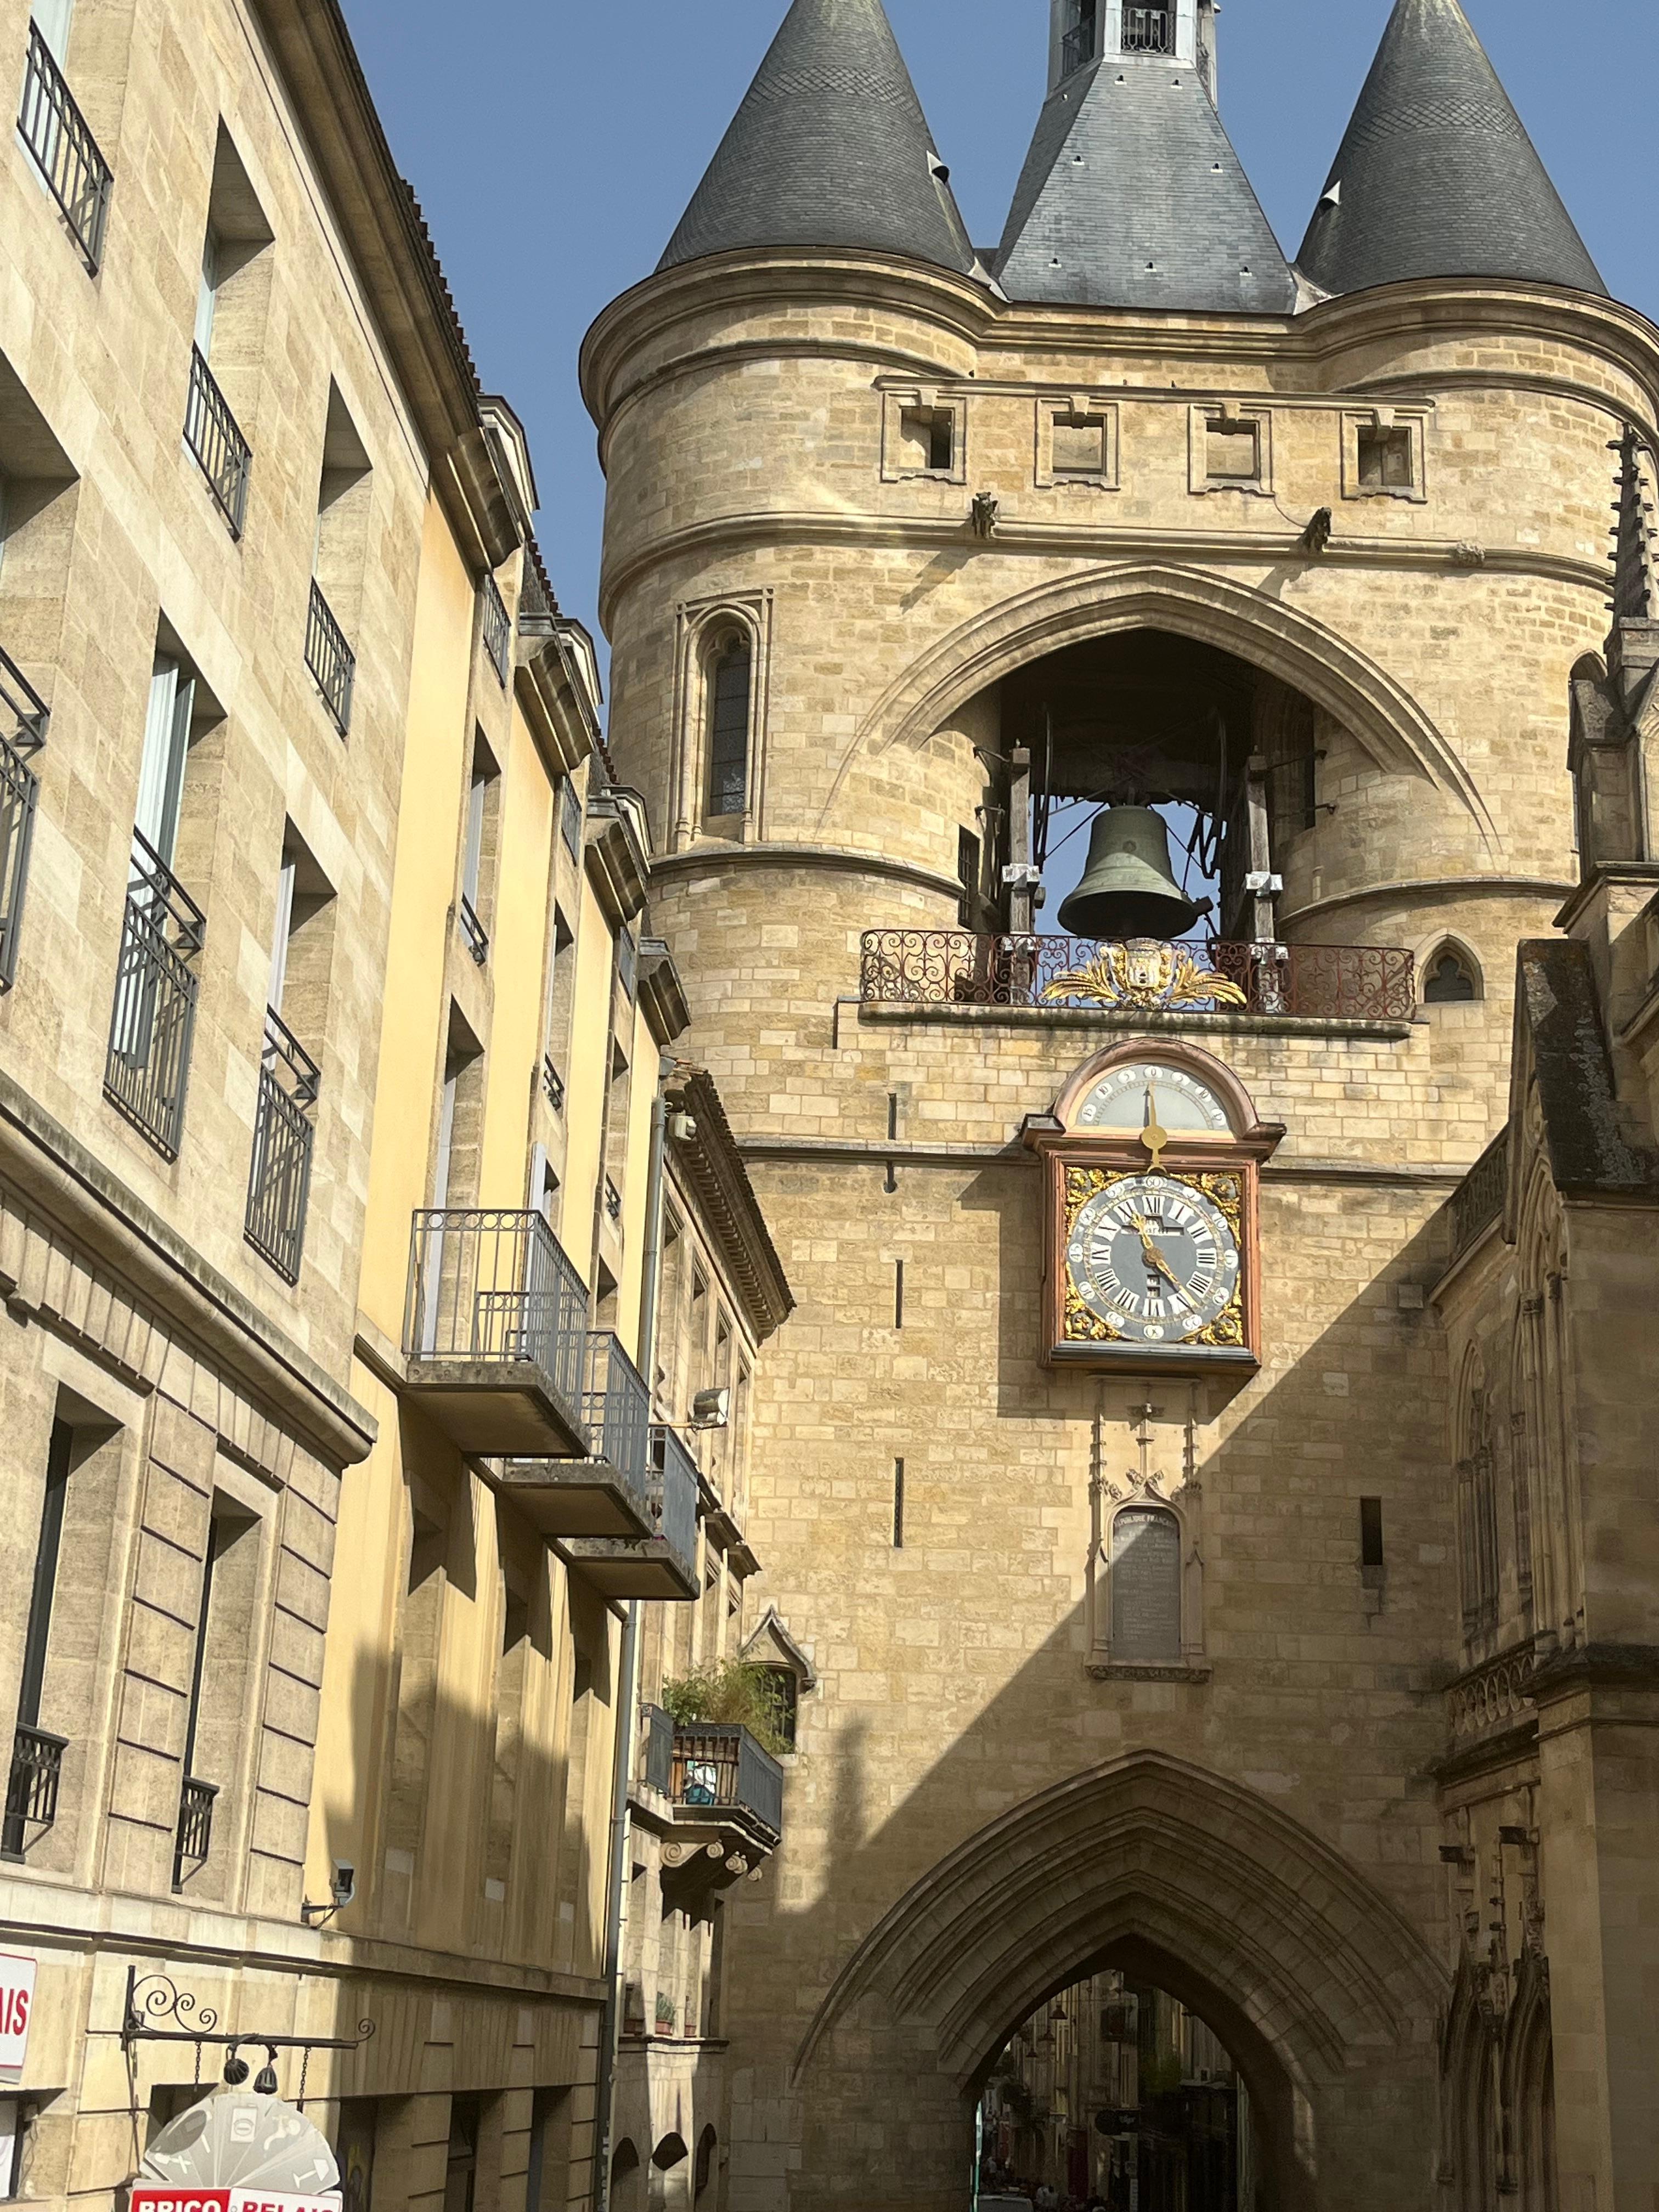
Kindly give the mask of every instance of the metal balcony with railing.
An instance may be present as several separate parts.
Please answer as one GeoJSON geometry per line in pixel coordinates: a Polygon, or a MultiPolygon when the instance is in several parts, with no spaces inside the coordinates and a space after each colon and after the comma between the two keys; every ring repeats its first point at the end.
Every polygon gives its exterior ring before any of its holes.
{"type": "Polygon", "coordinates": [[[551,1110],[556,1115],[562,1115],[566,1098],[566,1086],[562,1078],[550,1055],[544,1054],[542,1063],[541,1077],[543,1092],[551,1110]]]}
{"type": "Polygon", "coordinates": [[[511,665],[511,623],[503,599],[493,576],[485,576],[481,593],[481,617],[484,647],[501,684],[507,684],[511,665]]]}
{"type": "Polygon", "coordinates": [[[675,1728],[670,1797],[676,1809],[676,1826],[685,1816],[698,1823],[737,1825],[747,1830],[765,1848],[775,1847],[782,1830],[783,1770],[742,1725],[699,1722],[675,1728]]]}
{"type": "Polygon", "coordinates": [[[665,1797],[672,1788],[675,1724],[671,1715],[660,1706],[647,1704],[641,1711],[642,1737],[640,1775],[647,1786],[665,1797]]]}
{"type": "Polygon", "coordinates": [[[518,1459],[505,1462],[493,1479],[541,1535],[574,1544],[578,1539],[593,1541],[608,1559],[611,1544],[638,1544],[654,1534],[649,1480],[649,1399],[644,1381],[615,1336],[605,1331],[588,1334],[583,1348],[580,1415],[587,1439],[587,1455],[567,1459],[518,1459]]]}
{"type": "Polygon", "coordinates": [[[1126,53],[1170,54],[1175,51],[1175,9],[1167,7],[1125,5],[1121,11],[1122,51],[1126,53]]]}
{"type": "Polygon", "coordinates": [[[1065,33],[1062,39],[1060,63],[1062,75],[1070,76],[1093,61],[1097,50],[1097,29],[1093,18],[1087,18],[1065,33]]]}
{"type": "Polygon", "coordinates": [[[471,1455],[535,1459],[554,1455],[586,1455],[590,1446],[581,1413],[588,1294],[580,1275],[539,1211],[422,1210],[413,1217],[404,1340],[410,1388],[430,1417],[463,1451],[471,1455]]]}
{"type": "Polygon", "coordinates": [[[135,833],[105,1080],[105,1094],[167,1159],[176,1158],[179,1150],[198,987],[194,964],[204,943],[206,917],[141,833],[135,833]]]}
{"type": "Polygon", "coordinates": [[[39,779],[28,761],[45,744],[50,711],[9,656],[0,648],[0,993],[10,988],[15,981],[21,928],[39,793],[39,779]]]}
{"type": "Polygon", "coordinates": [[[0,1858],[21,1859],[29,1844],[53,1826],[57,1816],[64,1754],[69,1740],[35,1727],[19,1725],[15,1729],[6,1795],[3,1831],[0,1834],[0,1858]]]}
{"type": "Polygon", "coordinates": [[[186,447],[197,462],[234,538],[240,539],[244,527],[252,452],[199,347],[192,347],[191,377],[184,432],[186,447]]]}
{"type": "Polygon", "coordinates": [[[320,1071],[275,1011],[267,1008],[245,1230],[246,1239],[288,1283],[297,1283],[301,1271],[315,1133],[315,1110],[320,1090],[320,1071]]]}
{"type": "Polygon", "coordinates": [[[463,942],[475,963],[482,967],[488,963],[490,940],[470,896],[463,892],[457,907],[457,921],[463,942]]]}
{"type": "Polygon", "coordinates": [[[21,137],[35,162],[91,274],[96,274],[100,264],[113,176],[40,27],[31,22],[25,76],[17,125],[21,137]]]}
{"type": "Polygon", "coordinates": [[[211,1852],[216,1800],[220,1793],[219,1786],[187,1775],[183,1784],[176,1836],[173,1888],[179,1891],[187,1877],[206,1864],[211,1852]]]}
{"type": "Polygon", "coordinates": [[[355,684],[355,654],[315,579],[311,582],[306,642],[306,662],[327,708],[343,737],[349,733],[355,684]]]}
{"type": "MultiPolygon", "coordinates": [[[[641,1468],[646,1508],[645,1535],[617,1541],[581,1541],[568,1547],[568,1557],[596,1589],[609,1598],[690,1601],[701,1593],[696,1567],[698,1479],[696,1466],[675,1430],[651,1425],[645,1385],[618,1346],[606,1355],[606,1405],[588,1401],[597,1447],[611,1465],[625,1455],[630,1468],[641,1468]],[[617,1377],[625,1377],[620,1395],[611,1398],[617,1377]]],[[[596,1345],[616,1341],[597,1337],[596,1345]]]]}
{"type": "Polygon", "coordinates": [[[881,930],[866,933],[862,941],[859,997],[866,1006],[1042,1008],[1060,1011],[1204,1013],[1391,1023],[1410,1022],[1416,1012],[1415,962],[1411,952],[1391,948],[1219,943],[1141,948],[1062,937],[976,934],[963,931],[881,930]]]}
{"type": "Polygon", "coordinates": [[[1507,1124],[1471,1170],[1452,1197],[1453,1259],[1461,1258],[1502,1214],[1507,1196],[1510,1156],[1510,1133],[1507,1124]]]}

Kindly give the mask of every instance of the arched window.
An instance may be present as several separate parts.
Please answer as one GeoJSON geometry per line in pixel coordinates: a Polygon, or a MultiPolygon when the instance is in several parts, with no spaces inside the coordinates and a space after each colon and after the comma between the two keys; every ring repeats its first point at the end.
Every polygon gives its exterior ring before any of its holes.
{"type": "Polygon", "coordinates": [[[1111,1657],[1115,1663],[1178,1665],[1182,1658],[1182,1530],[1178,1516],[1166,1508],[1132,1504],[1120,1509],[1112,1523],[1110,1550],[1111,1657]]]}
{"type": "Polygon", "coordinates": [[[1471,958],[1449,944],[1444,944],[1425,962],[1422,998],[1425,1004],[1472,1003],[1481,996],[1478,973],[1471,958]]]}
{"type": "Polygon", "coordinates": [[[704,2129],[699,2141],[696,2156],[695,2179],[695,2200],[700,2203],[710,2190],[714,2176],[718,2140],[715,2130],[710,2125],[704,2129]]]}
{"type": "Polygon", "coordinates": [[[708,811],[712,817],[742,816],[747,806],[752,656],[747,635],[738,631],[730,635],[714,653],[708,667],[709,707],[708,811]]]}
{"type": "Polygon", "coordinates": [[[610,2191],[611,2212],[644,2212],[645,2202],[644,2179],[638,2152],[631,2141],[624,2139],[617,2147],[611,2161],[610,2191]]]}

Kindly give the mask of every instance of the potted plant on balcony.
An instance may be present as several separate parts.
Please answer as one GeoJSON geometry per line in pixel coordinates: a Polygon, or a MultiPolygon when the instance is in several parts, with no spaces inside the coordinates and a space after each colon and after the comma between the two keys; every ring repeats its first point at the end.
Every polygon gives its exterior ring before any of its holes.
{"type": "Polygon", "coordinates": [[[661,1704],[680,1728],[704,1723],[742,1726],[774,1758],[788,1749],[779,1728],[776,1699],[766,1668],[730,1660],[708,1668],[696,1669],[664,1685],[661,1704]]]}

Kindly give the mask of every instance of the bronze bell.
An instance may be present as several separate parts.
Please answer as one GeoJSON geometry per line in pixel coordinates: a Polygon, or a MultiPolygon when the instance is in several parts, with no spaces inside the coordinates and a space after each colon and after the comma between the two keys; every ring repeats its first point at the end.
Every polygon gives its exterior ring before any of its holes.
{"type": "Polygon", "coordinates": [[[1100,812],[1093,824],[1088,866],[1081,880],[1060,908],[1061,928],[1077,937],[1117,942],[1139,937],[1170,941],[1182,937],[1205,909],[1182,894],[1175,879],[1166,827],[1161,817],[1148,807],[1115,806],[1100,812]]]}

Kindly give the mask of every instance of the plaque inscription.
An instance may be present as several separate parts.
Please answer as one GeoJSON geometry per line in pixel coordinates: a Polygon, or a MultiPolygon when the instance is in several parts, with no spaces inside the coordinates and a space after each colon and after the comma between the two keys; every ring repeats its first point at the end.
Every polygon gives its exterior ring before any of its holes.
{"type": "Polygon", "coordinates": [[[1153,1507],[1127,1507],[1118,1513],[1113,1523],[1111,1560],[1111,1655],[1114,1661],[1178,1665],[1181,1656],[1181,1598],[1182,1548],[1180,1523],[1174,1513],[1153,1507]]]}

